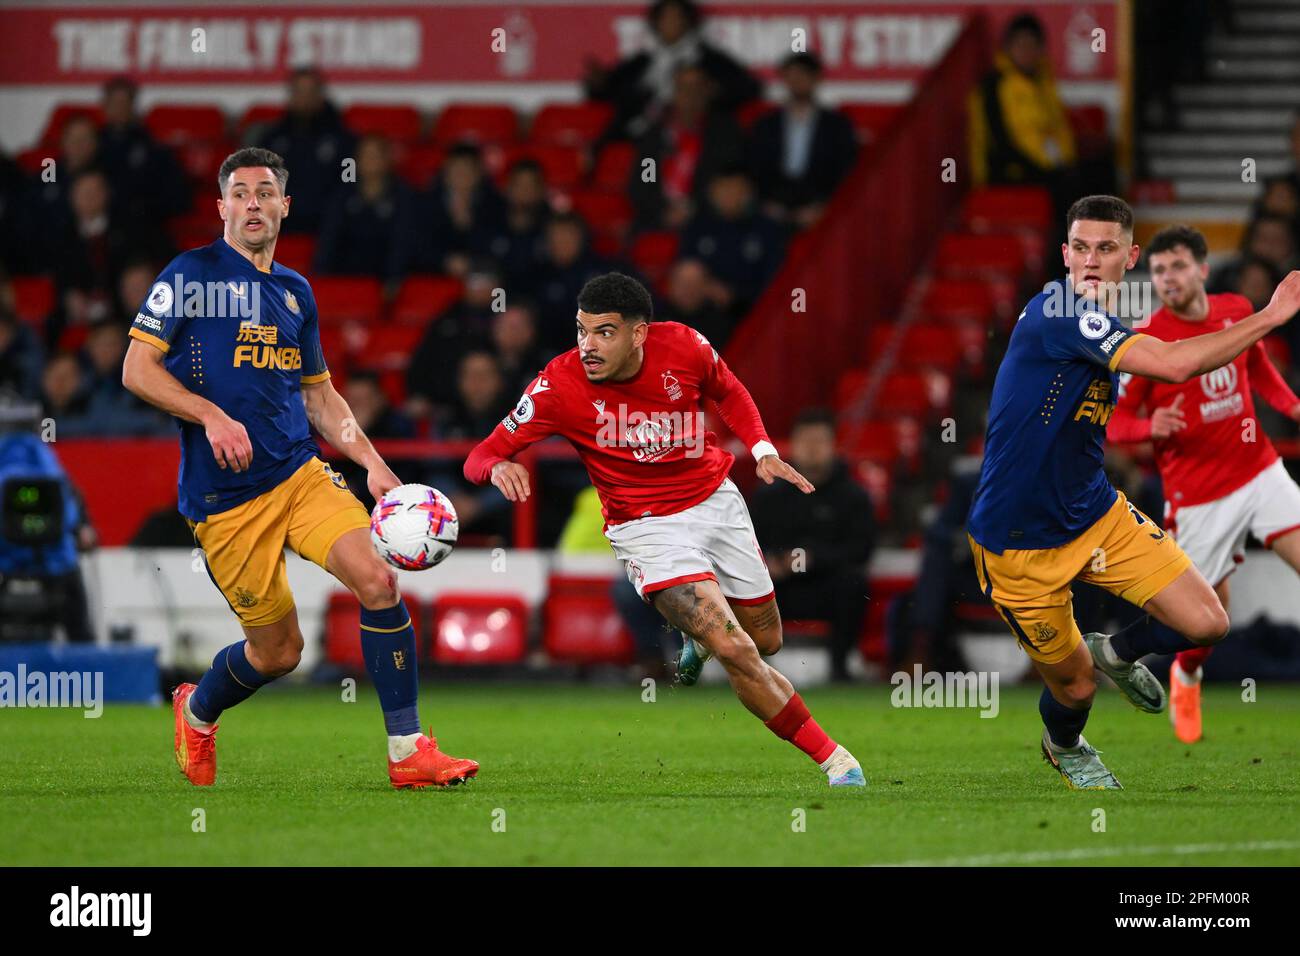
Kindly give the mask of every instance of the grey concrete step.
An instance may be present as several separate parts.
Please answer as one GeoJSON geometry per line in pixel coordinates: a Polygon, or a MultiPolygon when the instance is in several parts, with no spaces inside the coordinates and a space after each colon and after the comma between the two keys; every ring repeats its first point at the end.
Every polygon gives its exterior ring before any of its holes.
{"type": "Polygon", "coordinates": [[[1179,200],[1186,202],[1216,202],[1249,203],[1256,199],[1261,189],[1260,183],[1243,183],[1238,179],[1221,178],[1201,179],[1179,179],[1175,187],[1179,200]]]}
{"type": "Polygon", "coordinates": [[[1207,44],[1207,52],[1212,56],[1222,57],[1241,56],[1269,56],[1300,55],[1300,35],[1282,35],[1240,34],[1236,35],[1216,34],[1210,37],[1207,44]]]}
{"type": "Polygon", "coordinates": [[[1142,142],[1151,154],[1173,154],[1192,153],[1200,155],[1231,155],[1256,157],[1290,157],[1289,139],[1283,132],[1267,133],[1218,134],[1210,133],[1159,133],[1143,134],[1142,142]]]}
{"type": "Polygon", "coordinates": [[[1211,77],[1227,80],[1245,81],[1267,79],[1282,81],[1290,81],[1300,78],[1300,62],[1289,57],[1254,56],[1256,57],[1228,57],[1212,59],[1208,65],[1208,72],[1211,77]]]}
{"type": "Polygon", "coordinates": [[[1193,107],[1230,106],[1235,108],[1286,106],[1292,108],[1300,104],[1300,83],[1281,83],[1273,84],[1220,82],[1212,85],[1207,84],[1179,85],[1174,88],[1175,101],[1180,105],[1193,107]]]}
{"type": "Polygon", "coordinates": [[[1243,8],[1236,12],[1234,19],[1234,26],[1239,33],[1257,32],[1275,34],[1290,32],[1300,32],[1300,9],[1289,4],[1285,6],[1271,5],[1267,7],[1243,8]]]}
{"type": "Polygon", "coordinates": [[[1240,109],[1216,108],[1188,108],[1180,111],[1179,118],[1183,128],[1189,130],[1204,130],[1210,132],[1221,132],[1229,130],[1238,130],[1257,133],[1261,132],[1289,130],[1293,124],[1294,108],[1244,108],[1240,109]]]}
{"type": "MultiPolygon", "coordinates": [[[[1241,182],[1243,170],[1242,162],[1245,157],[1152,156],[1149,161],[1151,173],[1158,178],[1199,178],[1241,182]]],[[[1272,159],[1250,158],[1256,159],[1255,174],[1257,182],[1290,172],[1293,166],[1290,157],[1283,156],[1272,159]]]]}

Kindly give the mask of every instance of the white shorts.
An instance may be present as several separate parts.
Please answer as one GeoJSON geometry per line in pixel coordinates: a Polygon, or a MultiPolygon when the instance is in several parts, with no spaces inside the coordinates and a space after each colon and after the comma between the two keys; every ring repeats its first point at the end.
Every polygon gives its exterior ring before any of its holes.
{"type": "Polygon", "coordinates": [[[1166,526],[1177,542],[1213,587],[1226,578],[1244,558],[1245,543],[1248,532],[1266,546],[1286,532],[1300,528],[1300,489],[1287,473],[1282,461],[1277,460],[1236,491],[1216,500],[1196,505],[1179,507],[1171,512],[1166,503],[1166,526]]]}
{"type": "Polygon", "coordinates": [[[774,596],[774,589],[743,497],[729,477],[705,500],[679,513],[635,519],[609,528],[604,532],[639,595],[648,602],[653,593],[678,584],[704,580],[716,580],[724,596],[736,604],[760,604],[774,596]]]}

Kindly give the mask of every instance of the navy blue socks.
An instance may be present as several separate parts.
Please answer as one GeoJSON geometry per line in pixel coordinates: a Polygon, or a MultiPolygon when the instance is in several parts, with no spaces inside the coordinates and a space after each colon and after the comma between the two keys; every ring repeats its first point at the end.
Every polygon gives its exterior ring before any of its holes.
{"type": "Polygon", "coordinates": [[[1176,631],[1149,615],[1145,615],[1110,637],[1110,646],[1121,660],[1132,663],[1149,654],[1173,654],[1198,647],[1176,631]]]}
{"type": "Polygon", "coordinates": [[[256,671],[246,658],[244,649],[246,642],[242,640],[224,648],[215,655],[211,667],[203,676],[188,702],[190,710],[194,717],[204,723],[214,723],[223,711],[244,701],[258,689],[274,679],[265,677],[256,671]]]}
{"type": "Polygon", "coordinates": [[[1049,734],[1052,743],[1061,748],[1074,748],[1077,744],[1090,712],[1090,707],[1080,710],[1075,710],[1065,706],[1055,699],[1049,688],[1044,687],[1039,702],[1040,714],[1049,734]]]}
{"type": "Polygon", "coordinates": [[[383,712],[388,736],[402,736],[419,733],[417,651],[415,634],[404,601],[400,600],[393,607],[376,610],[361,608],[361,645],[367,669],[375,685],[383,712]]]}

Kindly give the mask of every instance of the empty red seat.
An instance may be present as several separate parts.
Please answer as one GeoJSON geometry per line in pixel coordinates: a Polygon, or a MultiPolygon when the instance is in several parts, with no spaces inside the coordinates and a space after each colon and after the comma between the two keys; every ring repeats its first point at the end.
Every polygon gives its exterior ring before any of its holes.
{"type": "Polygon", "coordinates": [[[317,244],[315,234],[291,234],[281,233],[277,240],[275,254],[275,260],[283,265],[311,278],[310,274],[317,244]]]}
{"type": "Polygon", "coordinates": [[[413,142],[421,136],[422,118],[417,109],[408,105],[353,104],[344,110],[343,121],[356,135],[379,134],[400,142],[413,142]]]}
{"type": "Polygon", "coordinates": [[[224,140],[226,135],[226,121],[224,113],[217,106],[193,105],[160,105],[149,110],[145,117],[145,124],[151,135],[159,141],[171,145],[176,145],[187,142],[224,140]]]}
{"type": "Polygon", "coordinates": [[[1076,141],[1076,151],[1081,159],[1090,159],[1104,157],[1110,150],[1109,115],[1104,107],[1096,105],[1085,105],[1066,108],[1067,116],[1076,141]]]}
{"type": "Polygon", "coordinates": [[[98,128],[103,122],[102,108],[95,104],[61,104],[52,111],[39,141],[39,146],[48,156],[57,151],[64,125],[73,117],[88,116],[98,128]]]}
{"type": "Polygon", "coordinates": [[[765,100],[757,99],[747,103],[738,110],[736,117],[737,121],[743,129],[748,130],[763,116],[777,109],[777,105],[765,100]]]}
{"type": "Polygon", "coordinates": [[[522,661],[527,651],[528,610],[523,600],[512,594],[449,593],[438,596],[434,601],[432,654],[434,661],[443,664],[507,664],[522,661]]]}
{"type": "Polygon", "coordinates": [[[422,327],[448,310],[462,295],[462,282],[455,277],[435,275],[412,275],[405,279],[392,305],[390,316],[392,322],[422,327]]]}
{"type": "Polygon", "coordinates": [[[191,181],[195,183],[200,195],[215,200],[217,196],[217,175],[223,162],[236,148],[232,142],[224,139],[215,140],[196,140],[179,143],[174,146],[175,153],[182,168],[191,181]]]}
{"type": "Polygon", "coordinates": [[[631,247],[630,255],[634,264],[656,285],[663,281],[670,267],[676,258],[679,246],[680,233],[668,231],[655,231],[638,234],[631,247]]]}
{"type": "Polygon", "coordinates": [[[518,121],[513,107],[503,104],[450,104],[443,109],[435,124],[432,137],[435,142],[446,145],[462,141],[503,144],[512,142],[517,138],[518,121]]]}
{"type": "Polygon", "coordinates": [[[895,117],[902,111],[901,104],[875,103],[840,104],[839,110],[848,118],[854,129],[860,143],[869,143],[877,140],[895,117]]]}
{"type": "Polygon", "coordinates": [[[624,192],[584,191],[576,193],[572,196],[572,204],[575,211],[583,218],[594,233],[622,237],[631,222],[633,214],[632,204],[624,192]]]}
{"type": "Polygon", "coordinates": [[[950,386],[947,376],[935,371],[917,372],[896,372],[886,376],[875,397],[874,412],[878,417],[905,416],[926,420],[947,408],[950,386]]]}
{"type": "MultiPolygon", "coordinates": [[[[360,642],[360,603],[350,591],[334,591],[330,595],[326,610],[325,635],[325,656],[328,661],[339,666],[359,670],[365,669],[366,665],[360,642]]],[[[410,595],[405,595],[404,599],[412,621],[412,625],[416,635],[417,649],[421,646],[420,639],[422,631],[421,622],[423,603],[410,595]]],[[[410,666],[416,666],[418,662],[412,661],[410,666]]]]}
{"type": "Polygon", "coordinates": [[[358,366],[385,370],[406,368],[411,356],[423,335],[423,329],[416,325],[375,324],[363,327],[350,342],[358,366]]]}
{"type": "Polygon", "coordinates": [[[16,276],[10,279],[14,298],[14,311],[18,318],[34,326],[42,326],[46,318],[54,309],[56,292],[53,280],[46,276],[16,276]]]}
{"type": "Polygon", "coordinates": [[[312,284],[321,324],[341,324],[349,322],[378,322],[382,305],[382,295],[379,281],[372,277],[348,276],[326,276],[313,279],[312,284]]]}
{"type": "Polygon", "coordinates": [[[994,300],[988,285],[983,281],[976,279],[935,279],[930,283],[921,306],[922,317],[929,321],[948,323],[971,323],[983,325],[990,321],[994,313],[994,300]]]}
{"type": "Polygon", "coordinates": [[[876,419],[851,423],[840,428],[840,444],[851,458],[863,458],[889,469],[901,460],[913,467],[917,463],[921,444],[921,431],[915,420],[906,418],[884,420],[876,419]]]}
{"type": "Polygon", "coordinates": [[[604,131],[612,116],[612,109],[608,104],[595,102],[567,104],[550,104],[542,108],[533,119],[529,135],[530,142],[537,144],[576,147],[588,146],[604,131]]]}
{"type": "Polygon", "coordinates": [[[1052,200],[1047,190],[1040,187],[991,186],[975,190],[967,195],[962,208],[962,221],[965,228],[973,233],[990,233],[1023,230],[1045,233],[1050,227],[1053,214],[1052,200]]]}
{"type": "Polygon", "coordinates": [[[984,277],[991,276],[1019,280],[1025,268],[1025,258],[1022,244],[1014,235],[950,233],[943,236],[940,242],[936,266],[943,275],[970,277],[984,277]]]}
{"type": "Polygon", "coordinates": [[[241,140],[252,126],[267,127],[276,123],[284,116],[285,110],[283,106],[275,104],[255,104],[244,111],[236,123],[236,131],[241,140]]]}
{"type": "Polygon", "coordinates": [[[548,595],[544,610],[543,648],[552,661],[580,664],[629,664],[634,656],[634,643],[609,595],[609,581],[603,580],[595,581],[583,592],[559,592],[548,595]]]}
{"type": "MultiPolygon", "coordinates": [[[[894,355],[894,368],[901,371],[934,368],[951,373],[964,366],[973,367],[980,363],[984,355],[985,333],[980,327],[967,324],[954,325],[913,323],[902,332],[902,338],[894,355]]],[[[872,358],[878,356],[890,342],[894,329],[889,326],[879,326],[873,330],[870,340],[872,358]]]]}
{"type": "Polygon", "coordinates": [[[836,385],[834,393],[834,407],[838,410],[849,408],[861,399],[869,378],[868,370],[860,368],[851,368],[842,373],[836,385]]]}
{"type": "Polygon", "coordinates": [[[446,148],[440,145],[422,144],[414,144],[402,151],[402,155],[397,165],[398,174],[410,185],[421,190],[427,188],[441,166],[446,153],[446,148]]]}
{"type": "Polygon", "coordinates": [[[632,144],[625,142],[611,142],[602,148],[597,158],[592,174],[592,186],[601,190],[623,190],[627,187],[632,168],[636,160],[635,149],[632,144]]]}

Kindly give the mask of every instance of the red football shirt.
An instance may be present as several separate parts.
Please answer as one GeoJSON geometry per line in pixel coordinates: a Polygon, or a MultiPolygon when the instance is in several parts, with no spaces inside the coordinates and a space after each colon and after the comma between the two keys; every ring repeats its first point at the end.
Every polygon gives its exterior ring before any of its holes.
{"type": "MultiPolygon", "coordinates": [[[[1298,400],[1269,359],[1259,341],[1231,363],[1180,384],[1165,383],[1126,374],[1121,376],[1120,397],[1107,429],[1111,441],[1136,442],[1151,440],[1151,413],[1183,396],[1181,407],[1187,427],[1155,443],[1156,460],[1169,509],[1215,501],[1240,488],[1279,458],[1271,442],[1258,428],[1251,391],[1253,386],[1276,410],[1287,414],[1298,400]],[[1147,418],[1137,416],[1145,405],[1147,418]]],[[[1209,313],[1203,322],[1186,322],[1163,307],[1153,314],[1148,327],[1140,330],[1168,342],[1219,331],[1255,311],[1247,299],[1235,294],[1208,295],[1209,313]]]]}
{"type": "Polygon", "coordinates": [[[470,455],[463,469],[468,480],[486,484],[494,464],[551,435],[564,436],[577,451],[600,498],[607,526],[643,517],[678,513],[708,498],[726,478],[735,457],[718,446],[716,436],[703,428],[700,403],[706,397],[714,400],[725,423],[750,447],[769,440],[749,392],[701,334],[677,322],[652,322],[643,347],[643,362],[636,375],[626,381],[593,383],[587,379],[576,347],[552,360],[526,390],[516,407],[470,455]]]}

